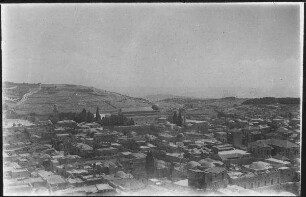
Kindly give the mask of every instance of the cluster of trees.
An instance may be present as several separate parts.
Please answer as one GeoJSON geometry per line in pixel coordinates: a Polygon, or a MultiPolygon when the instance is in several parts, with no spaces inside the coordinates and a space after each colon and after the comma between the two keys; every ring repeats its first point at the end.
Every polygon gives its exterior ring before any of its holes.
{"type": "Polygon", "coordinates": [[[247,105],[252,104],[278,104],[276,103],[283,104],[300,104],[300,98],[289,98],[291,97],[286,98],[282,98],[268,97],[262,97],[264,98],[260,98],[250,99],[245,101],[241,104],[247,105]]]}
{"type": "Polygon", "coordinates": [[[94,114],[89,111],[86,111],[86,109],[83,109],[82,112],[78,113],[74,112],[70,112],[64,113],[66,112],[62,112],[58,114],[59,118],[59,120],[74,120],[74,121],[79,123],[84,122],[89,122],[87,123],[94,122],[95,122],[94,114]]]}
{"type": "Polygon", "coordinates": [[[180,110],[178,114],[177,115],[177,111],[174,111],[172,117],[171,114],[168,118],[168,121],[179,126],[182,126],[183,122],[183,120],[182,115],[180,110]]]}
{"type": "Polygon", "coordinates": [[[101,125],[106,126],[122,126],[135,125],[134,120],[132,119],[133,118],[129,119],[123,115],[121,114],[119,115],[112,115],[109,117],[103,117],[99,123],[101,123],[101,125]]]}
{"type": "Polygon", "coordinates": [[[84,109],[79,113],[71,112],[66,112],[68,113],[63,112],[59,113],[59,120],[73,120],[78,123],[85,122],[91,123],[92,122],[96,122],[102,125],[103,126],[120,126],[133,125],[135,124],[133,119],[129,119],[123,115],[112,115],[109,117],[105,117],[101,118],[99,111],[99,109],[97,106],[96,115],[96,116],[88,110],[84,109]]]}

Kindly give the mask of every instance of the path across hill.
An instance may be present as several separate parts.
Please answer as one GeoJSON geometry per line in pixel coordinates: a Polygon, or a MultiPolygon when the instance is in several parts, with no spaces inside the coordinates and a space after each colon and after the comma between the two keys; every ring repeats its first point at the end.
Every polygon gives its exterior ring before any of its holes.
{"type": "Polygon", "coordinates": [[[17,106],[25,102],[29,96],[30,96],[35,93],[36,93],[41,90],[41,88],[39,85],[39,89],[32,91],[31,91],[28,93],[24,94],[21,100],[16,103],[16,107],[17,106]]]}

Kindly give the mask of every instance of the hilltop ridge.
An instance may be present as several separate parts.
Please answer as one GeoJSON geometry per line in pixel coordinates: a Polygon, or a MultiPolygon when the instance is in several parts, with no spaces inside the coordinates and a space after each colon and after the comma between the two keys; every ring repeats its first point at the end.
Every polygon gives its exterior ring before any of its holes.
{"type": "Polygon", "coordinates": [[[42,115],[52,113],[54,105],[56,104],[60,112],[79,112],[84,108],[94,113],[98,105],[101,112],[111,112],[116,111],[120,108],[139,107],[151,107],[152,105],[148,100],[140,98],[136,98],[117,93],[86,86],[69,84],[33,84],[23,83],[3,82],[3,87],[4,93],[3,97],[5,107],[13,110],[18,114],[28,114],[33,113],[42,115]]]}

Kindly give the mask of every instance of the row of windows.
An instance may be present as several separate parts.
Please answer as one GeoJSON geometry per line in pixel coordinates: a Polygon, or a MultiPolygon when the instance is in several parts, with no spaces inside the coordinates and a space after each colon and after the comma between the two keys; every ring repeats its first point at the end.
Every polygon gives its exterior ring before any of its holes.
{"type": "MultiPolygon", "coordinates": [[[[259,182],[257,182],[257,187],[269,186],[267,185],[268,183],[265,179],[264,185],[260,185],[262,184],[259,182]]],[[[274,179],[271,179],[270,181],[270,185],[271,185],[275,184],[274,179]]],[[[254,183],[252,182],[249,184],[251,189],[254,188],[254,183]]],[[[246,182],[243,186],[246,190],[247,187],[246,182]]],[[[280,182],[279,178],[277,178],[277,184],[281,183],[280,182]]],[[[255,183],[256,185],[256,182],[255,183]]]]}

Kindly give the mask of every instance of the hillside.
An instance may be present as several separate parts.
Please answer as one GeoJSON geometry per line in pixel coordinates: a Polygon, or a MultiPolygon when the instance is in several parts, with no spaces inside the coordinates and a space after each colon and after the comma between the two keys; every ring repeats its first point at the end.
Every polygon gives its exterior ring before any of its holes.
{"type": "Polygon", "coordinates": [[[250,99],[245,101],[241,104],[247,105],[251,105],[250,104],[254,105],[263,104],[300,104],[300,98],[289,98],[291,97],[284,98],[266,97],[262,97],[264,98],[260,98],[250,99]]]}
{"type": "Polygon", "coordinates": [[[97,105],[100,109],[100,113],[117,111],[119,108],[138,107],[151,107],[151,103],[145,99],[135,98],[128,96],[95,88],[78,85],[60,84],[29,84],[9,83],[7,82],[3,84],[3,92],[4,103],[9,109],[13,109],[18,114],[27,114],[34,113],[42,115],[52,113],[54,104],[57,104],[59,112],[79,112],[84,108],[95,113],[97,105]]]}
{"type": "Polygon", "coordinates": [[[153,95],[148,95],[143,98],[145,98],[150,101],[154,102],[167,99],[178,98],[185,98],[181,96],[178,96],[170,94],[151,94],[153,95]]]}

